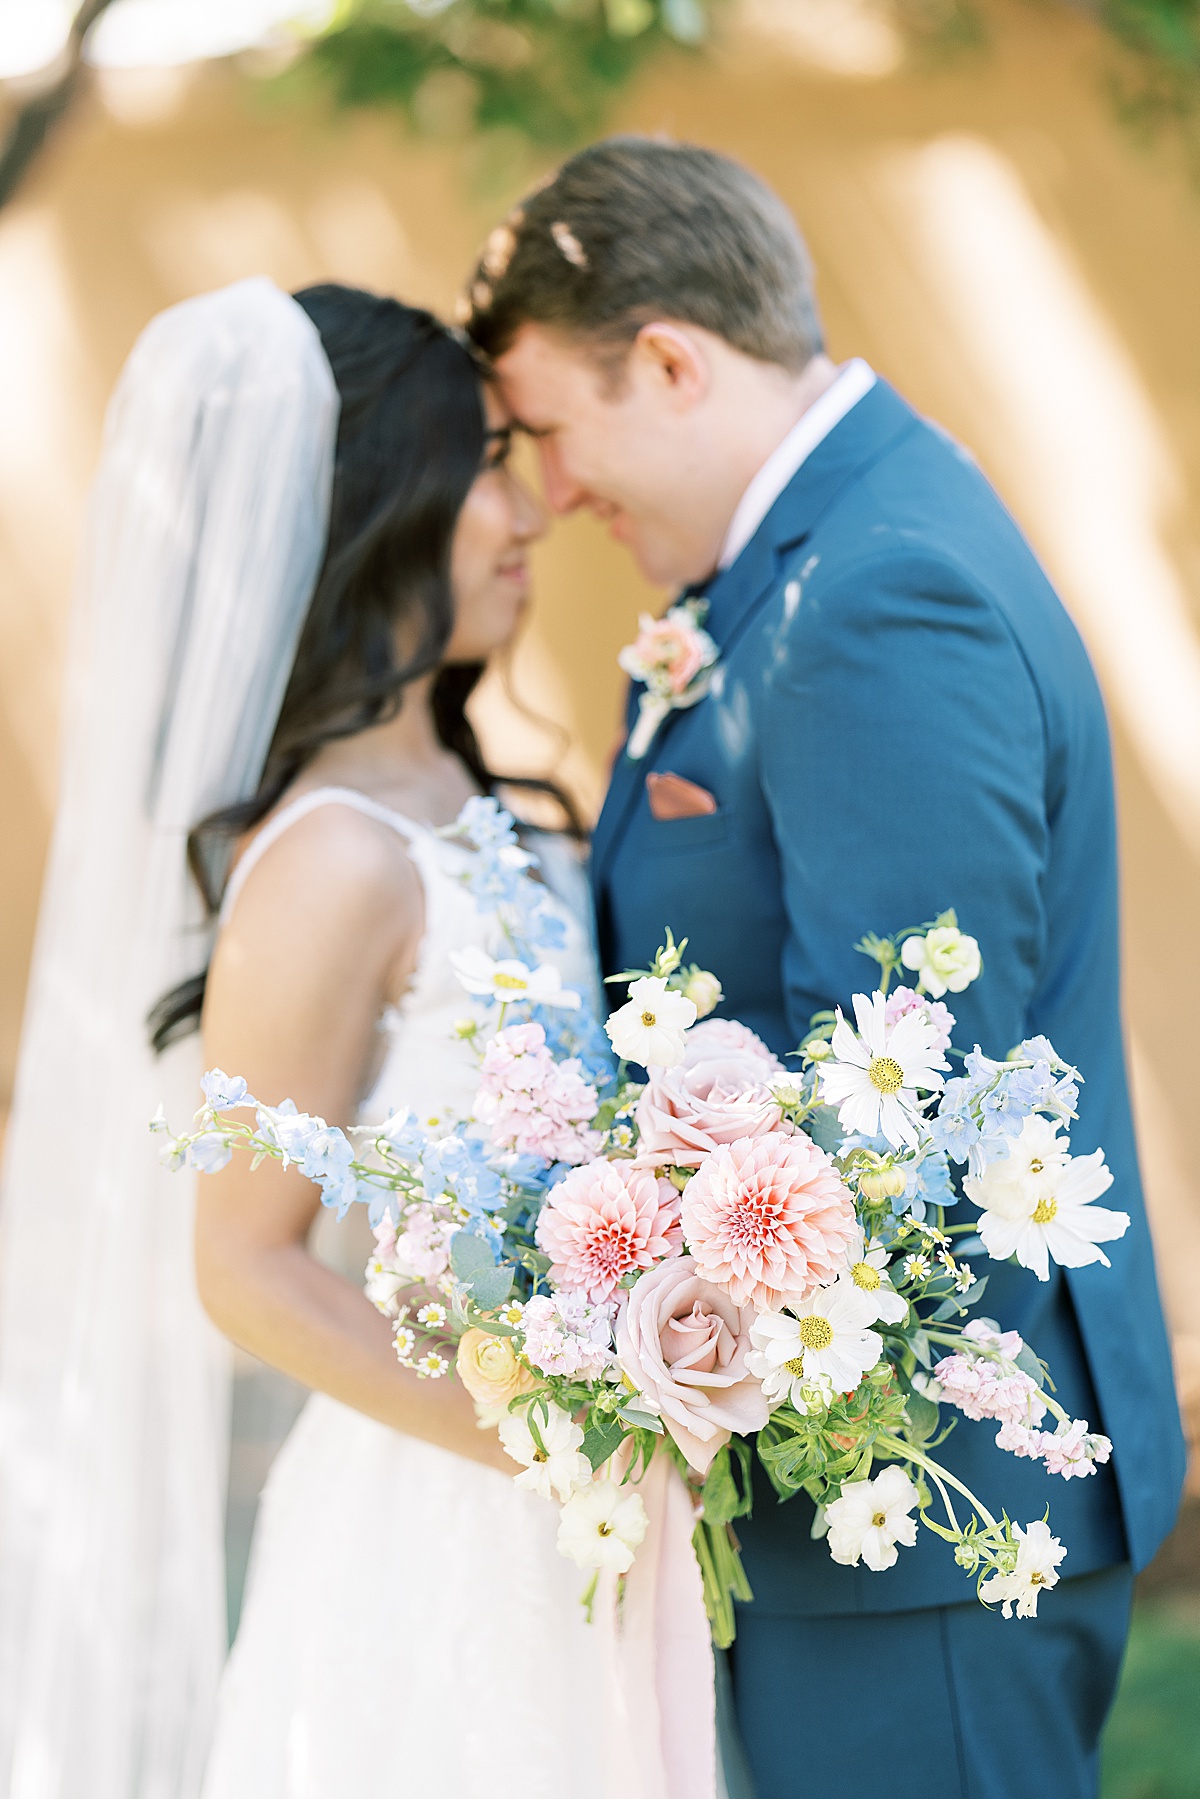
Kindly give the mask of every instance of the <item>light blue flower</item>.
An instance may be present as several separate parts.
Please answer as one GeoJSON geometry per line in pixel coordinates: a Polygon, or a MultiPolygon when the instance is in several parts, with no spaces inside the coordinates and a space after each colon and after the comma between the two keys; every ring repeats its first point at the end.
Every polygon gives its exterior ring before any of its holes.
{"type": "Polygon", "coordinates": [[[216,1112],[258,1103],[250,1096],[246,1080],[239,1076],[229,1077],[220,1068],[215,1068],[202,1075],[201,1085],[210,1108],[216,1112]]]}
{"type": "Polygon", "coordinates": [[[223,1134],[215,1130],[198,1135],[190,1145],[187,1152],[187,1165],[201,1173],[210,1174],[216,1173],[228,1164],[232,1156],[231,1146],[223,1134]]]}
{"type": "Polygon", "coordinates": [[[1061,1061],[1046,1038],[1033,1038],[1020,1045],[1006,1062],[997,1062],[982,1054],[978,1046],[965,1057],[966,1074],[946,1083],[936,1117],[929,1122],[934,1143],[957,1163],[968,1162],[971,1174],[978,1177],[988,1163],[1005,1158],[1028,1116],[1039,1111],[1064,1120],[1074,1115],[1078,1089],[1076,1072],[1061,1061]]]}
{"type": "Polygon", "coordinates": [[[516,843],[516,835],[513,818],[493,796],[472,796],[463,806],[456,821],[456,828],[465,835],[481,850],[516,843]]]}

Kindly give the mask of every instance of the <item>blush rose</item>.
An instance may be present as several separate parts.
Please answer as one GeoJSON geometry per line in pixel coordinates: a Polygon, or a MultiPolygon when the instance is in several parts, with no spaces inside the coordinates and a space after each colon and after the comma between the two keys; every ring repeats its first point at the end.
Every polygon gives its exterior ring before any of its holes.
{"type": "Polygon", "coordinates": [[[737,1305],[726,1290],[703,1279],[692,1257],[685,1256],[659,1265],[637,1280],[621,1316],[617,1332],[618,1358],[627,1377],[661,1414],[665,1426],[691,1466],[702,1476],[733,1433],[749,1434],[765,1426],[770,1412],[760,1384],[745,1371],[754,1311],[737,1305]]]}
{"type": "Polygon", "coordinates": [[[683,1064],[656,1072],[639,1100],[636,1111],[639,1139],[638,1165],[646,1167],[672,1165],[697,1168],[718,1146],[784,1129],[781,1110],[767,1083],[784,1074],[783,1068],[760,1038],[736,1021],[714,1020],[695,1026],[689,1035],[683,1064]]]}

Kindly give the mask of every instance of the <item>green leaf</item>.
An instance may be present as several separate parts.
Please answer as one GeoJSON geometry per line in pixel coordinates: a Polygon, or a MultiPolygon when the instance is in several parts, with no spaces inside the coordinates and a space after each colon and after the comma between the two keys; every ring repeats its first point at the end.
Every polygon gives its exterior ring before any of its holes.
{"type": "Polygon", "coordinates": [[[1015,1359],[1016,1365],[1040,1386],[1044,1383],[1045,1371],[1043,1365],[1035,1353],[1028,1345],[1023,1343],[1021,1351],[1015,1359]]]}
{"type": "Polygon", "coordinates": [[[594,1471],[612,1455],[629,1433],[619,1417],[610,1414],[607,1419],[594,1417],[584,1433],[582,1448],[594,1471]]]}
{"type": "Polygon", "coordinates": [[[499,1306],[507,1299],[512,1290],[513,1270],[510,1265],[503,1265],[480,1272],[468,1285],[475,1304],[482,1310],[487,1311],[499,1306]]]}
{"type": "Polygon", "coordinates": [[[491,1247],[483,1238],[468,1231],[463,1230],[455,1233],[451,1241],[450,1259],[452,1269],[456,1277],[465,1284],[469,1284],[477,1274],[495,1268],[497,1259],[491,1247]]]}
{"type": "Polygon", "coordinates": [[[938,1427],[940,1415],[938,1406],[922,1395],[914,1391],[906,1395],[905,1408],[911,1428],[911,1436],[915,1442],[922,1443],[928,1440],[934,1433],[938,1427]]]}
{"type": "Polygon", "coordinates": [[[618,1410],[618,1416],[632,1428],[649,1430],[659,1435],[663,1434],[663,1426],[660,1417],[629,1405],[623,1405],[618,1410]]]}
{"type": "Polygon", "coordinates": [[[803,1128],[819,1148],[832,1155],[839,1151],[844,1134],[835,1108],[821,1104],[805,1119],[803,1128]]]}
{"type": "Polygon", "coordinates": [[[916,1357],[927,1371],[931,1369],[933,1360],[931,1343],[926,1333],[921,1330],[916,1330],[912,1335],[909,1341],[916,1357]]]}
{"type": "MultiPolygon", "coordinates": [[[[702,1492],[705,1520],[714,1527],[728,1524],[734,1519],[748,1514],[752,1503],[747,1462],[741,1462],[741,1484],[735,1479],[731,1443],[718,1452],[711,1465],[702,1492]]],[[[738,1449],[749,1449],[739,1438],[738,1449]]]]}

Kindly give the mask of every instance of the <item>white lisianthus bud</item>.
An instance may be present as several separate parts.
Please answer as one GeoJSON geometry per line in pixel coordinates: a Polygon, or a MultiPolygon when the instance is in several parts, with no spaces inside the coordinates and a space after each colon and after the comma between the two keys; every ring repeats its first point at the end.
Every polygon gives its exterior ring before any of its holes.
{"type": "Polygon", "coordinates": [[[667,946],[659,949],[654,966],[659,975],[665,977],[675,972],[680,966],[682,954],[682,946],[676,945],[672,939],[667,946]]]}
{"type": "Polygon", "coordinates": [[[864,1168],[858,1174],[857,1183],[862,1196],[871,1203],[878,1203],[885,1199],[897,1198],[903,1195],[907,1182],[904,1172],[893,1164],[885,1162],[875,1167],[864,1168]]]}
{"type": "Polygon", "coordinates": [[[832,1053],[832,1045],[827,1039],[817,1038],[808,1043],[805,1047],[805,1053],[810,1061],[821,1062],[829,1058],[832,1053]]]}
{"type": "Polygon", "coordinates": [[[904,941],[901,952],[903,966],[918,973],[919,988],[939,1000],[947,991],[961,992],[981,973],[982,961],[977,940],[961,931],[955,926],[937,926],[924,936],[911,936],[904,941]]]}
{"type": "Polygon", "coordinates": [[[702,1019],[710,1014],[722,1000],[723,992],[719,979],[709,971],[697,968],[688,978],[682,990],[686,998],[692,1002],[696,1009],[697,1017],[702,1019]]]}

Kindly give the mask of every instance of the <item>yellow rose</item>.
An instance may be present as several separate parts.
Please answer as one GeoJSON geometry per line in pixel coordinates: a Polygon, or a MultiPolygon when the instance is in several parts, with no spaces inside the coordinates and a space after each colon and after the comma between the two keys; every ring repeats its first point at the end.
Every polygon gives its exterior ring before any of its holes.
{"type": "Polygon", "coordinates": [[[510,1337],[493,1335],[474,1326],[466,1331],[459,1343],[456,1361],[457,1371],[464,1386],[473,1399],[481,1405],[505,1405],[518,1394],[529,1390],[536,1384],[533,1374],[518,1359],[510,1337]]]}

